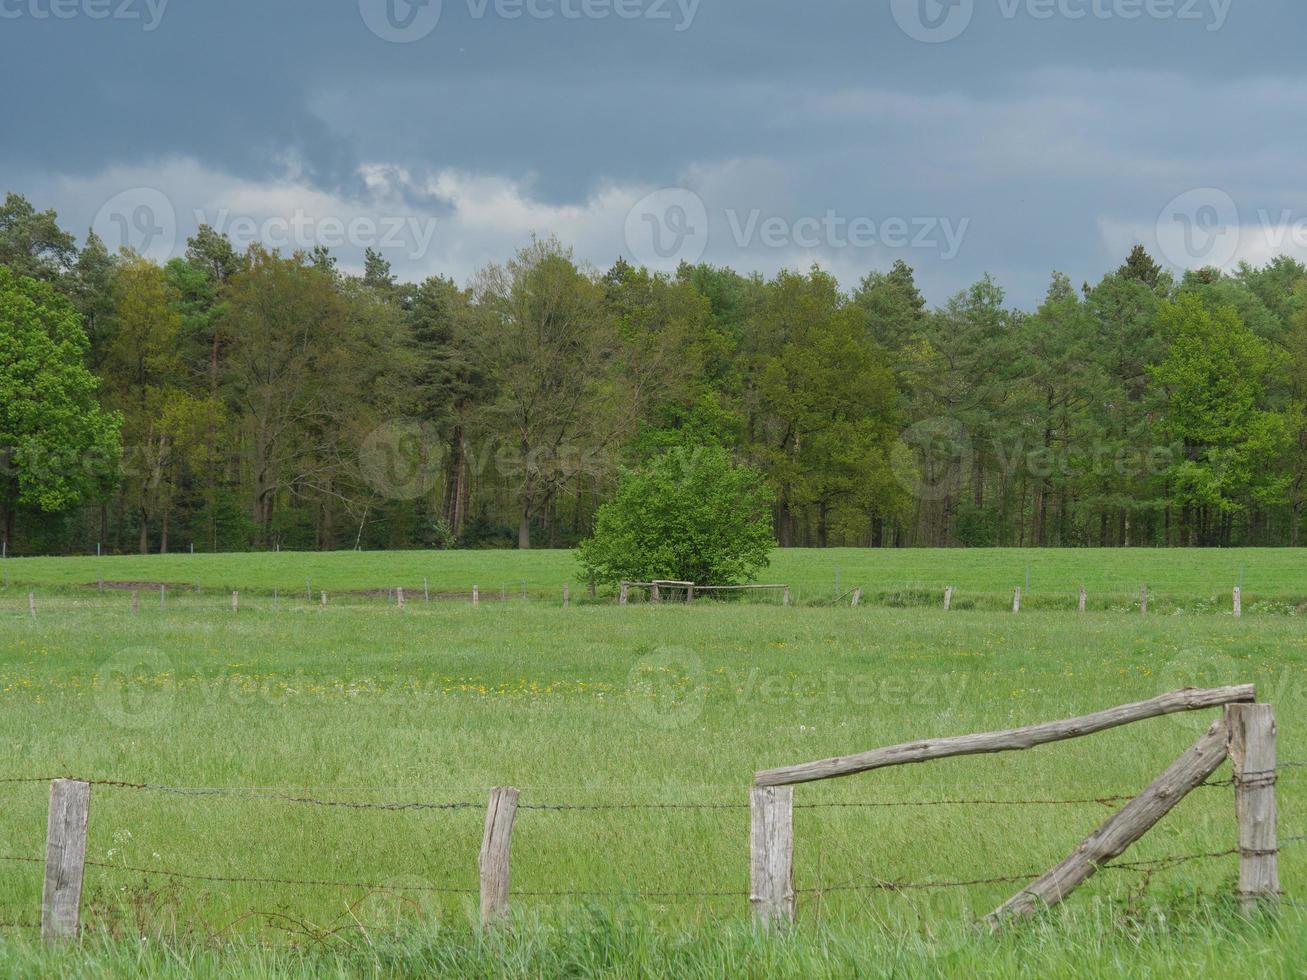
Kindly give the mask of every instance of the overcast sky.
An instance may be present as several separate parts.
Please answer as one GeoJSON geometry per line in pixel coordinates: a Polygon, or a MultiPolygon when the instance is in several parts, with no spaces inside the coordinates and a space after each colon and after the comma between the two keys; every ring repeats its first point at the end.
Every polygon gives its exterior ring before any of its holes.
{"type": "Polygon", "coordinates": [[[934,303],[990,271],[1021,307],[1037,305],[1053,270],[1095,281],[1140,240],[1170,265],[1262,261],[1281,250],[1307,258],[1307,199],[1304,195],[1307,3],[1285,0],[427,0],[0,0],[0,78],[7,96],[0,131],[0,189],[20,191],[82,236],[93,224],[113,248],[125,242],[160,258],[180,251],[199,221],[287,248],[326,243],[351,270],[373,244],[406,280],[441,272],[461,281],[539,235],[557,234],[583,260],[605,269],[618,257],[670,269],[683,257],[765,272],[820,263],[851,286],[866,272],[905,259],[934,303]]]}

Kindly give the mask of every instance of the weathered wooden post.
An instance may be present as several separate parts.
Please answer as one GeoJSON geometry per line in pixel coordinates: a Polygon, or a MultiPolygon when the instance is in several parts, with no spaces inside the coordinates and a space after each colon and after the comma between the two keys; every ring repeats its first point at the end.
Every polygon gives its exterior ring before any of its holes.
{"type": "Polygon", "coordinates": [[[860,586],[854,590],[852,596],[851,607],[855,608],[860,605],[862,594],[862,590],[860,586]]]}
{"type": "Polygon", "coordinates": [[[238,591],[233,591],[231,599],[231,609],[233,613],[238,612],[239,600],[239,595],[238,591]]]}
{"type": "Polygon", "coordinates": [[[946,588],[944,594],[944,609],[946,612],[951,610],[951,603],[953,596],[954,589],[951,586],[946,588]]]}
{"type": "Polygon", "coordinates": [[[659,584],[655,581],[651,587],[651,601],[656,604],[661,602],[661,596],[659,584]]]}
{"type": "Polygon", "coordinates": [[[783,606],[788,608],[791,604],[791,593],[790,588],[788,585],[784,588],[783,597],[783,606]]]}
{"type": "Polygon", "coordinates": [[[619,598],[618,602],[620,606],[625,606],[628,604],[629,596],[629,583],[625,581],[620,583],[619,598]]]}
{"type": "Polygon", "coordinates": [[[501,584],[500,599],[501,605],[507,602],[506,586],[501,584]]]}
{"type": "Polygon", "coordinates": [[[424,577],[424,602],[429,603],[430,601],[429,583],[427,577],[424,577]]]}
{"type": "Polygon", "coordinates": [[[1086,587],[1082,584],[1079,589],[1078,608],[1078,612],[1083,613],[1086,611],[1087,597],[1086,587]]]}
{"type": "Polygon", "coordinates": [[[519,790],[502,786],[491,790],[485,824],[483,841],[478,860],[480,880],[480,911],[483,927],[489,927],[509,913],[510,862],[512,834],[518,805],[519,790]]]}
{"type": "Polygon", "coordinates": [[[689,584],[687,587],[687,592],[686,605],[692,605],[695,597],[695,588],[694,584],[689,584]]]}
{"type": "Polygon", "coordinates": [[[133,590],[131,593],[131,613],[139,613],[139,600],[137,591],[133,590]]]}
{"type": "Polygon", "coordinates": [[[750,866],[751,872],[750,901],[756,923],[765,929],[774,926],[783,927],[793,923],[795,911],[795,896],[793,882],[793,787],[789,786],[751,787],[750,866]]]}
{"type": "Polygon", "coordinates": [[[569,608],[570,604],[570,583],[565,583],[563,590],[563,609],[569,608]]]}
{"type": "Polygon", "coordinates": [[[322,608],[326,608],[328,605],[328,594],[324,591],[320,591],[320,604],[322,608]]]}
{"type": "Polygon", "coordinates": [[[1229,734],[1229,752],[1234,770],[1235,797],[1239,839],[1240,868],[1238,894],[1241,909],[1246,913],[1254,911],[1260,904],[1277,902],[1280,892],[1278,869],[1276,779],[1277,772],[1276,731],[1273,706],[1265,704],[1240,704],[1226,706],[1226,723],[1229,734]]]}
{"type": "Polygon", "coordinates": [[[47,943],[76,938],[79,932],[80,902],[85,862],[90,794],[90,783],[61,779],[52,782],[49,803],[41,927],[42,938],[47,943]]]}
{"type": "Polygon", "coordinates": [[[1013,607],[1012,611],[1019,614],[1021,605],[1021,593],[1022,591],[1020,586],[1017,586],[1014,593],[1013,607]]]}
{"type": "Polygon", "coordinates": [[[1140,600],[1141,604],[1141,615],[1147,616],[1148,612],[1148,603],[1149,595],[1147,586],[1146,584],[1141,587],[1141,596],[1140,600]]]}
{"type": "Polygon", "coordinates": [[[404,590],[399,587],[396,591],[397,608],[402,611],[406,608],[404,590]]]}
{"type": "Polygon", "coordinates": [[[166,585],[161,584],[160,587],[159,602],[161,610],[166,608],[166,585]]]}
{"type": "Polygon", "coordinates": [[[472,592],[472,604],[474,608],[478,608],[480,603],[479,587],[474,584],[472,592]]]}
{"type": "Polygon", "coordinates": [[[29,611],[32,618],[36,618],[36,606],[33,592],[29,592],[29,611]]]}
{"type": "Polygon", "coordinates": [[[1241,587],[1237,586],[1233,590],[1233,614],[1235,618],[1241,618],[1242,612],[1242,592],[1241,587]]]}

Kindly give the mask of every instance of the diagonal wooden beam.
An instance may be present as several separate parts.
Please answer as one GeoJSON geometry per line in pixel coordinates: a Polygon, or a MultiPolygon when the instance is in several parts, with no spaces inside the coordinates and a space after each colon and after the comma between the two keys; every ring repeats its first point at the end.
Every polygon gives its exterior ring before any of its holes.
{"type": "Polygon", "coordinates": [[[1162,715],[1238,703],[1250,703],[1256,700],[1254,685],[1240,685],[1211,689],[1186,689],[1141,702],[1121,706],[1077,718],[1004,731],[922,741],[878,749],[855,755],[760,771],[755,775],[755,785],[759,787],[789,785],[837,777],[898,765],[918,763],[947,757],[1028,749],[1043,744],[1091,734],[1162,715]]]}
{"type": "Polygon", "coordinates": [[[1065,859],[1031,885],[1023,889],[984,919],[995,929],[1006,919],[1027,916],[1040,908],[1057,904],[1105,865],[1119,856],[1149,830],[1190,792],[1212,775],[1224,762],[1228,753],[1228,729],[1225,719],[1214,723],[1203,736],[1146,789],[1090,835],[1065,859]]]}

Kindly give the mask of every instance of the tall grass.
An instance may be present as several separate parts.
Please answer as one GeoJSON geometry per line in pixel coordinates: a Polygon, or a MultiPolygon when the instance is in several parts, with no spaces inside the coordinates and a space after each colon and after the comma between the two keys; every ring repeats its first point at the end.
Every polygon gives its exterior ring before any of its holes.
{"type": "MultiPolygon", "coordinates": [[[[178,595],[130,614],[123,594],[43,590],[36,620],[17,602],[0,610],[0,777],[62,775],[242,791],[245,795],[188,795],[97,786],[93,792],[85,904],[88,938],[77,950],[43,952],[24,931],[0,929],[0,972],[11,975],[433,975],[900,975],[1250,972],[1276,976],[1305,951],[1301,910],[1289,904],[1276,922],[1245,923],[1231,908],[1236,858],[1189,862],[1154,874],[1106,870],[1043,920],[994,939],[969,927],[1020,884],[895,891],[867,886],[964,880],[1037,872],[1053,864],[1111,812],[1094,798],[1136,792],[1192,742],[1213,716],[1166,718],[1024,753],[950,760],[798,788],[795,838],[800,927],[788,939],[757,937],[748,925],[747,790],[753,770],[912,740],[1064,718],[1188,685],[1253,682],[1278,711],[1282,760],[1307,760],[1307,638],[1295,616],[1142,616],[1127,611],[1003,613],[912,607],[637,606],[415,603],[402,613],[379,597],[317,607],[299,597],[252,595],[235,616],[222,595],[178,595]],[[514,930],[487,938],[475,926],[476,857],[487,790],[514,784],[527,804],[687,804],[687,809],[522,810],[513,852],[514,930]],[[285,795],[354,802],[465,801],[470,809],[384,811],[331,808],[264,797],[285,795]],[[347,887],[172,879],[131,869],[353,883],[347,887]],[[820,803],[897,804],[889,807],[811,807],[820,803]],[[1005,800],[1087,800],[1007,805],[1005,800]]],[[[1132,861],[1231,848],[1235,839],[1231,790],[1200,789],[1129,853],[1132,861]]],[[[0,856],[40,857],[45,833],[45,784],[0,784],[0,856]]],[[[35,919],[40,907],[40,866],[0,861],[0,923],[35,919]]],[[[1307,770],[1285,770],[1278,788],[1283,836],[1307,834],[1307,770]]],[[[1307,902],[1307,845],[1286,846],[1280,866],[1288,901],[1307,902]]],[[[337,570],[343,587],[369,585],[367,561],[337,570]]],[[[253,557],[242,590],[269,582],[261,562],[288,556],[253,557]]]]}

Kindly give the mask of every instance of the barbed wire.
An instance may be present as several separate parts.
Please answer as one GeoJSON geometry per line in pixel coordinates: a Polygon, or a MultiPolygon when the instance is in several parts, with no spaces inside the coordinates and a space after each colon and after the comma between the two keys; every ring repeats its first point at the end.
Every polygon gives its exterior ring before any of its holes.
{"type": "MultiPolygon", "coordinates": [[[[103,788],[162,793],[184,797],[220,797],[277,802],[339,809],[389,811],[456,811],[482,808],[485,804],[468,801],[357,801],[328,799],[311,796],[228,787],[184,787],[124,780],[67,776],[1,777],[0,784],[36,784],[68,779],[103,788]]],[[[928,800],[848,801],[823,801],[795,804],[795,809],[891,808],[949,806],[1018,806],[1099,805],[1111,807],[1134,798],[1134,794],[1109,794],[1093,797],[1015,799],[983,798],[928,800]]],[[[705,802],[685,802],[553,803],[547,802],[520,802],[518,809],[543,812],[589,812],[646,810],[655,811],[721,811],[750,809],[749,803],[705,802]]],[[[1245,773],[1240,777],[1204,781],[1199,788],[1233,787],[1240,779],[1245,787],[1276,778],[1275,770],[1262,773],[1245,773]]],[[[1307,761],[1287,761],[1278,764],[1277,769],[1307,768],[1307,761]]]]}

